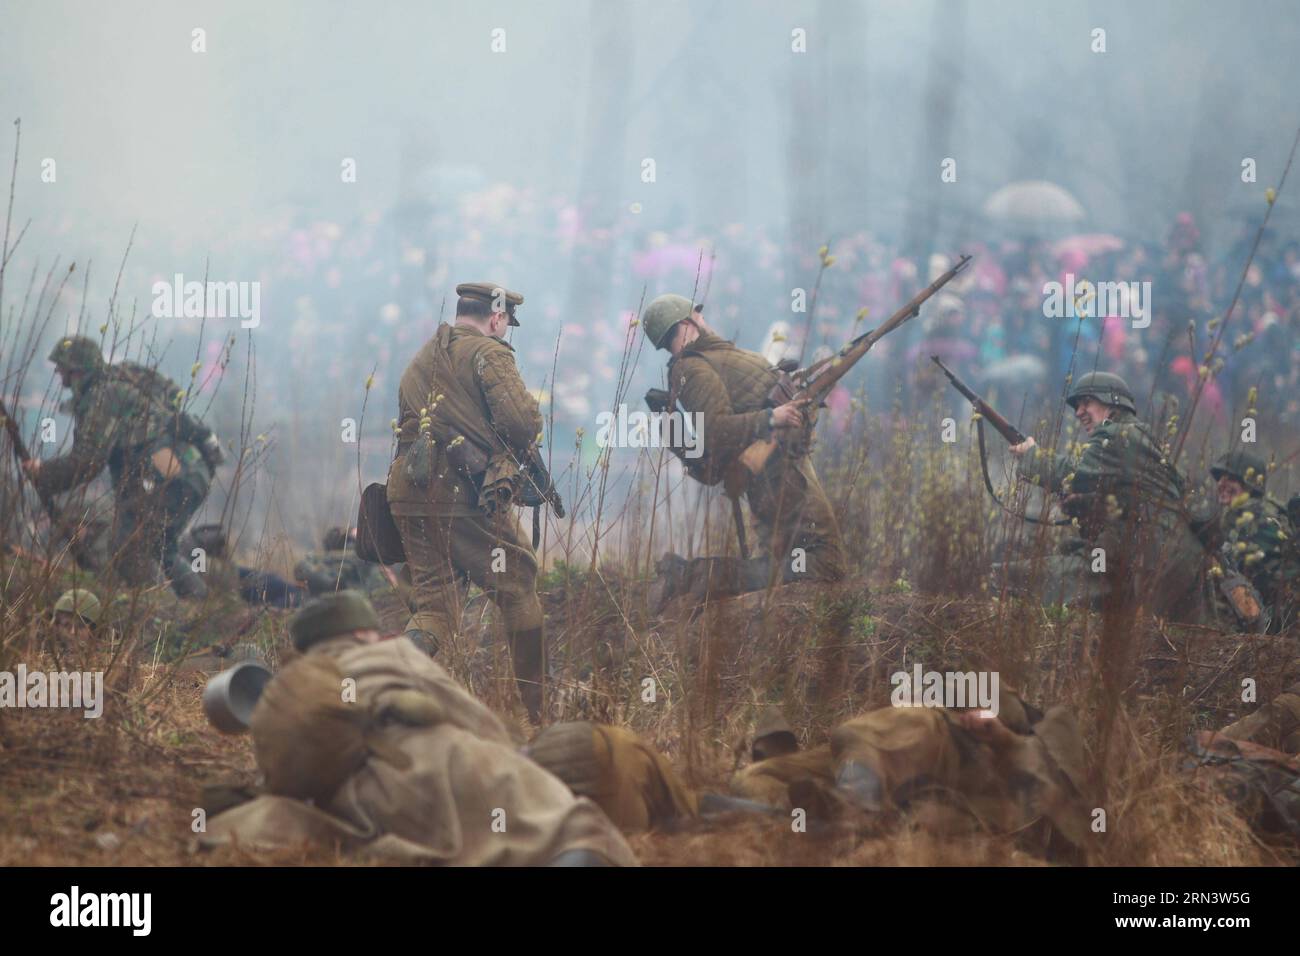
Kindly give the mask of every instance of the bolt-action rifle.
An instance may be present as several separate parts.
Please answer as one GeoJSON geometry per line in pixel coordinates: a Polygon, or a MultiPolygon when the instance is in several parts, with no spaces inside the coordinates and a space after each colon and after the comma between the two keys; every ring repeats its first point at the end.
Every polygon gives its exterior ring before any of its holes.
{"type": "MultiPolygon", "coordinates": [[[[808,423],[796,435],[781,439],[781,443],[796,457],[807,453],[816,412],[837,383],[879,340],[917,315],[922,305],[962,271],[972,258],[964,254],[955,265],[914,297],[880,326],[853,339],[834,355],[792,373],[783,372],[769,394],[766,405],[772,408],[797,400],[808,399],[804,413],[808,423]]],[[[744,492],[751,478],[762,471],[778,444],[776,436],[754,442],[745,449],[729,467],[723,481],[727,494],[734,499],[744,492]]]]}

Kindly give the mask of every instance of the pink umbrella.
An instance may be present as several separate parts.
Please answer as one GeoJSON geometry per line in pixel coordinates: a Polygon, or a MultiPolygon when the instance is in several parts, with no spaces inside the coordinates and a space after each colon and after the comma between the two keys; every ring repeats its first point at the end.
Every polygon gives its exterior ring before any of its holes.
{"type": "Polygon", "coordinates": [[[633,270],[638,276],[662,278],[675,272],[688,273],[693,276],[698,268],[702,280],[711,271],[711,260],[707,252],[701,260],[700,248],[681,244],[663,246],[643,253],[633,254],[633,270]]]}
{"type": "Polygon", "coordinates": [[[1085,233],[1070,236],[1053,243],[1051,247],[1053,253],[1058,257],[1070,254],[1081,254],[1089,258],[1123,249],[1125,244],[1122,239],[1111,234],[1097,233],[1085,233]]]}

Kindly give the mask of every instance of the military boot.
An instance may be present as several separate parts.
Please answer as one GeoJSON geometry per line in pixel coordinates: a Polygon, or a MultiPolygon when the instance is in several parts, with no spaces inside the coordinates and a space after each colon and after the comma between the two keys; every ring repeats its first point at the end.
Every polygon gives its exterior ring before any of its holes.
{"type": "Polygon", "coordinates": [[[544,648],[543,629],[539,627],[523,631],[511,632],[507,634],[518,689],[530,720],[536,725],[540,726],[543,707],[544,648]]]}

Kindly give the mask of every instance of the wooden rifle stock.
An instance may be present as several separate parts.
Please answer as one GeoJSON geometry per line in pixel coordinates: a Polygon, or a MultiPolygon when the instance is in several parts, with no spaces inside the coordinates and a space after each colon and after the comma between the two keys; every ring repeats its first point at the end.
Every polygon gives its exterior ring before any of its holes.
{"type": "MultiPolygon", "coordinates": [[[[775,407],[793,400],[807,398],[812,409],[818,408],[843,376],[882,338],[917,315],[922,305],[962,271],[972,259],[964,254],[955,265],[914,297],[880,326],[857,337],[841,348],[838,353],[792,375],[784,374],[768,396],[767,407],[775,407]]],[[[724,486],[728,495],[734,498],[743,493],[751,478],[761,472],[779,443],[775,437],[755,441],[746,448],[728,468],[724,478],[724,486]]]]}

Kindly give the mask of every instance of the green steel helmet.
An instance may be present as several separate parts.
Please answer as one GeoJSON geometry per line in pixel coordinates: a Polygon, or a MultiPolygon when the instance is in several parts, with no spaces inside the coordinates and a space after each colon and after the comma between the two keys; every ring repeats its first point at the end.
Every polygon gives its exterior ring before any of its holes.
{"type": "Polygon", "coordinates": [[[1268,468],[1262,458],[1245,451],[1236,451],[1223,454],[1210,469],[1212,477],[1216,480],[1226,476],[1236,479],[1254,496],[1258,497],[1264,493],[1268,468]]]}
{"type": "Polygon", "coordinates": [[[95,341],[83,336],[71,336],[60,339],[49,355],[49,360],[61,369],[90,371],[100,369],[104,363],[100,347],[95,341]]]}
{"type": "Polygon", "coordinates": [[[81,617],[83,621],[92,626],[98,624],[101,614],[101,604],[95,594],[87,589],[73,588],[60,596],[54,606],[54,614],[71,613],[81,617]]]}
{"type": "Polygon", "coordinates": [[[647,337],[656,348],[661,349],[667,348],[669,333],[676,324],[689,318],[693,309],[692,300],[675,294],[665,294],[654,299],[646,309],[642,319],[642,324],[647,337]]]}
{"type": "Polygon", "coordinates": [[[1120,376],[1107,372],[1090,372],[1080,377],[1073,387],[1066,400],[1071,408],[1076,408],[1080,398],[1092,398],[1106,405],[1124,408],[1133,413],[1137,411],[1134,397],[1126,382],[1120,376]]]}

